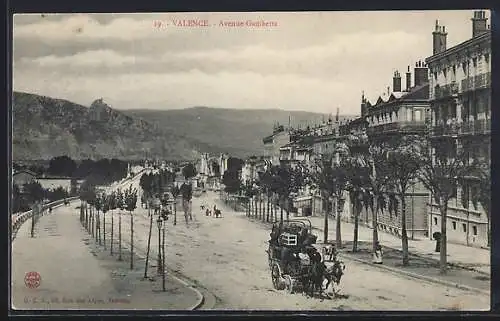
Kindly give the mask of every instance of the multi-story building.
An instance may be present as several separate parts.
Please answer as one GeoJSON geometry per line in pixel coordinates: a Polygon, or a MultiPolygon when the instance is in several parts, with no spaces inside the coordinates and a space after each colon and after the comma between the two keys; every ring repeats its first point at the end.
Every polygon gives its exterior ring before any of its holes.
{"type": "Polygon", "coordinates": [[[290,142],[290,129],[286,128],[282,125],[277,124],[273,129],[273,134],[263,138],[263,142],[265,151],[265,158],[273,165],[279,165],[280,159],[280,148],[286,144],[290,142]]]}
{"type": "MultiPolygon", "coordinates": [[[[446,48],[446,42],[447,34],[444,26],[440,26],[437,20],[433,37],[433,55],[426,59],[430,74],[430,96],[432,116],[432,144],[435,151],[446,152],[442,149],[450,144],[443,144],[444,141],[453,141],[452,147],[461,150],[465,150],[469,155],[469,161],[479,160],[489,164],[490,160],[491,87],[491,32],[487,22],[486,13],[482,11],[475,11],[472,19],[472,37],[465,41],[451,48],[446,48]]],[[[488,246],[489,216],[475,197],[478,193],[474,177],[469,177],[458,184],[454,198],[448,204],[448,216],[447,237],[449,241],[475,246],[488,246]]],[[[440,213],[436,205],[432,202],[429,213],[429,234],[441,230],[440,213]]]]}
{"type": "MultiPolygon", "coordinates": [[[[405,135],[424,135],[426,131],[426,118],[429,108],[429,93],[428,68],[420,61],[415,64],[414,70],[415,80],[413,84],[409,65],[406,74],[406,88],[402,89],[401,73],[394,71],[392,92],[388,91],[386,99],[379,96],[373,106],[363,95],[361,105],[361,118],[366,120],[366,133],[373,144],[394,144],[401,137],[405,135]]],[[[428,192],[421,183],[415,181],[410,188],[405,197],[406,209],[406,227],[409,238],[428,234],[427,210],[428,192]]],[[[394,205],[378,214],[378,228],[400,235],[402,227],[400,201],[397,196],[392,203],[394,205]]],[[[361,223],[372,225],[372,216],[367,209],[363,208],[360,218],[361,223]]],[[[358,132],[363,128],[357,128],[358,132]]],[[[385,203],[389,205],[389,200],[385,203]]]]}
{"type": "Polygon", "coordinates": [[[26,169],[23,169],[18,171],[14,171],[12,177],[13,181],[13,185],[17,185],[21,190],[25,184],[29,184],[35,182],[37,179],[37,174],[31,171],[26,169]]]}
{"type": "Polygon", "coordinates": [[[309,127],[303,130],[298,129],[296,130],[290,130],[289,137],[290,135],[290,142],[280,147],[279,151],[280,151],[279,158],[280,164],[286,164],[290,166],[294,167],[300,164],[304,166],[310,166],[313,159],[313,145],[314,141],[310,135],[312,131],[309,127]]]}

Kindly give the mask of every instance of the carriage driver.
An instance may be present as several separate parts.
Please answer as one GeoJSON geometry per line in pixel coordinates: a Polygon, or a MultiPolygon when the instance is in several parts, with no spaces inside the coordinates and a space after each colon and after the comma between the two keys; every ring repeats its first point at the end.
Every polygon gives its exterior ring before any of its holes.
{"type": "Polygon", "coordinates": [[[281,261],[286,270],[285,273],[289,273],[288,269],[291,263],[295,261],[300,261],[300,258],[298,257],[299,249],[297,248],[291,248],[284,246],[283,246],[281,250],[281,261]]]}

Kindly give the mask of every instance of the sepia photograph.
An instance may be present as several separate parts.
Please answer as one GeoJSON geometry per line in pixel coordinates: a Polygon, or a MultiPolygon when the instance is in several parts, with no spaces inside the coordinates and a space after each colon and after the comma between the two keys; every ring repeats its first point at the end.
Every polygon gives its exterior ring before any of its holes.
{"type": "Polygon", "coordinates": [[[491,187],[491,16],[488,10],[401,11],[92,13],[43,13],[15,14],[12,19],[12,100],[10,224],[10,306],[13,311],[56,310],[163,311],[166,315],[175,311],[490,311],[491,187]]]}

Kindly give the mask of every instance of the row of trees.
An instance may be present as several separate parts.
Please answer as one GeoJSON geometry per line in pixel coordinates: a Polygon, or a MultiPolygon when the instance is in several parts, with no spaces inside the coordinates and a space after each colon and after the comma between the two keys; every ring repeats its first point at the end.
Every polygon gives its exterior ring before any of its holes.
{"type": "Polygon", "coordinates": [[[82,185],[80,191],[80,198],[81,202],[80,211],[80,220],[82,224],[97,242],[107,250],[106,233],[106,216],[111,215],[110,252],[112,256],[114,254],[115,232],[114,211],[118,210],[118,260],[122,261],[122,211],[129,211],[131,235],[130,245],[130,268],[133,269],[134,263],[134,218],[133,213],[137,205],[137,189],[133,189],[132,185],[123,191],[119,189],[108,194],[97,191],[94,184],[85,181],[82,185]],[[101,233],[101,218],[103,223],[101,233]]]}
{"type": "MultiPolygon", "coordinates": [[[[107,184],[114,181],[118,181],[126,177],[127,173],[128,163],[118,159],[101,159],[96,161],[89,159],[80,161],[76,161],[67,156],[58,156],[51,159],[47,167],[36,165],[29,166],[29,169],[33,170],[36,174],[41,175],[46,174],[52,176],[70,177],[79,178],[85,178],[91,176],[100,184],[107,184]]],[[[16,165],[15,169],[20,169],[22,168],[16,165]]]]}
{"type": "MultiPolygon", "coordinates": [[[[174,225],[177,225],[177,201],[179,194],[182,198],[182,205],[186,216],[190,208],[189,204],[192,200],[193,190],[191,183],[184,183],[179,187],[174,184],[176,177],[176,173],[166,170],[161,170],[156,174],[143,174],[140,179],[140,186],[142,190],[141,204],[145,206],[149,209],[153,207],[157,209],[160,204],[166,207],[169,201],[166,192],[170,192],[173,198],[174,207],[174,225]]],[[[187,179],[196,176],[196,171],[193,164],[189,164],[182,168],[183,176],[187,179]]]]}
{"type": "Polygon", "coordinates": [[[24,184],[21,189],[17,184],[13,184],[12,195],[12,213],[23,212],[30,210],[35,202],[40,201],[47,200],[48,202],[52,202],[70,197],[76,195],[76,191],[72,190],[68,191],[61,186],[54,189],[44,189],[39,182],[32,182],[30,183],[24,184]]]}
{"type": "MultiPolygon", "coordinates": [[[[489,219],[490,187],[490,172],[488,162],[482,160],[470,162],[467,145],[458,150],[454,140],[444,140],[439,143],[439,148],[433,148],[427,139],[420,136],[403,136],[383,143],[370,141],[365,134],[355,135],[351,134],[336,144],[335,153],[323,155],[317,159],[314,165],[308,168],[301,166],[294,168],[284,165],[271,167],[259,175],[259,179],[254,182],[249,182],[244,186],[237,189],[233,173],[228,175],[226,191],[233,193],[244,192],[245,197],[261,200],[264,194],[268,200],[267,215],[264,219],[269,221],[269,213],[274,214],[268,203],[273,200],[280,205],[282,214],[284,207],[288,213],[290,197],[306,186],[321,193],[324,199],[333,200],[331,208],[336,219],[336,242],[338,247],[342,246],[340,215],[343,207],[344,195],[348,194],[354,210],[354,234],[353,251],[357,251],[358,241],[358,218],[363,207],[371,210],[373,223],[373,247],[378,243],[377,220],[378,213],[386,209],[393,210],[399,201],[401,210],[401,234],[403,257],[403,265],[409,265],[408,240],[406,228],[406,211],[405,196],[414,183],[420,181],[429,190],[441,214],[441,249],[440,264],[442,273],[446,273],[446,235],[448,202],[454,196],[457,184],[463,181],[471,182],[471,176],[475,177],[479,192],[474,196],[487,212],[489,219]]],[[[328,241],[328,215],[325,215],[324,241],[328,241]]],[[[257,214],[257,203],[253,208],[257,214]]]]}

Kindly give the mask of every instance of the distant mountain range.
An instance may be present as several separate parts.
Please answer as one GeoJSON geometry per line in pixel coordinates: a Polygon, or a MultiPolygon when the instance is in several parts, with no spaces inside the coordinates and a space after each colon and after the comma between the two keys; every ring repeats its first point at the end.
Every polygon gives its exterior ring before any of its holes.
{"type": "Polygon", "coordinates": [[[247,110],[201,107],[173,110],[117,110],[110,107],[101,100],[96,100],[88,107],[65,100],[21,92],[13,92],[13,160],[49,159],[56,156],[67,155],[75,159],[95,159],[104,158],[139,159],[146,157],[159,157],[170,159],[186,160],[196,157],[199,152],[219,153],[224,152],[240,157],[263,154],[262,138],[271,134],[274,123],[288,124],[289,116],[293,126],[317,123],[327,116],[317,113],[298,111],[287,111],[275,109],[247,110]]]}

